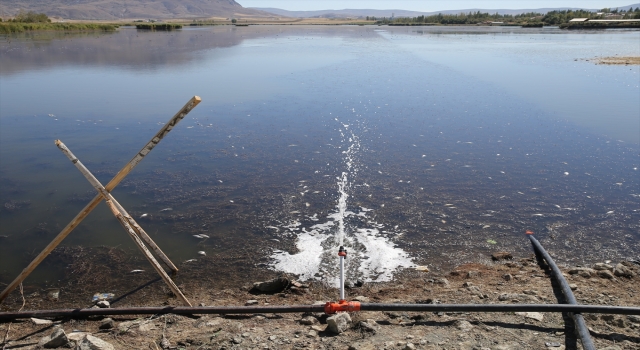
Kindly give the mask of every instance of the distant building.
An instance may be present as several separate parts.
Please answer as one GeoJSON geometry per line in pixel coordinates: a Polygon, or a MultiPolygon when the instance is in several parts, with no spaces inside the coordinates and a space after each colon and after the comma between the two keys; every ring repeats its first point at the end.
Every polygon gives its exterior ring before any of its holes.
{"type": "Polygon", "coordinates": [[[588,18],[575,18],[573,19],[572,19],[568,22],[584,22],[588,21],[588,18]]]}

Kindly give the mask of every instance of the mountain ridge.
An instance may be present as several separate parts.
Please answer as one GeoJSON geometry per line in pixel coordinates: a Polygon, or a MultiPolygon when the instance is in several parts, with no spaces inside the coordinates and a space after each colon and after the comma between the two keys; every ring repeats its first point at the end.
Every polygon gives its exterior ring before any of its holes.
{"type": "Polygon", "coordinates": [[[221,17],[225,18],[242,17],[273,17],[273,14],[254,9],[245,8],[233,0],[33,0],[29,1],[19,0],[1,0],[0,5],[0,16],[5,18],[15,15],[19,10],[44,13],[51,17],[57,17],[75,20],[119,20],[144,19],[200,18],[221,17]]]}
{"type": "MultiPolygon", "coordinates": [[[[531,12],[546,13],[551,11],[574,10],[580,10],[597,11],[600,9],[595,9],[568,7],[550,8],[524,9],[487,9],[475,8],[471,9],[449,10],[427,12],[395,9],[382,10],[372,9],[352,9],[330,10],[296,11],[292,11],[275,8],[266,8],[250,7],[250,8],[286,17],[303,18],[330,18],[363,17],[369,16],[390,18],[394,13],[396,17],[415,17],[423,15],[426,16],[441,14],[454,14],[474,12],[480,11],[482,13],[498,13],[502,15],[507,14],[513,15],[531,12]]],[[[631,7],[635,8],[640,7],[640,3],[637,3],[615,8],[626,10],[631,7]]]]}

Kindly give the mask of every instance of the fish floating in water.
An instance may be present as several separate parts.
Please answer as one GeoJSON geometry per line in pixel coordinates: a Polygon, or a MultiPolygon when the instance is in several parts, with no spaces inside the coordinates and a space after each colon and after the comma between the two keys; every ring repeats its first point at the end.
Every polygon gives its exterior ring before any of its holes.
{"type": "Polygon", "coordinates": [[[148,213],[145,213],[141,215],[140,218],[144,218],[148,216],[148,213]]]}
{"type": "Polygon", "coordinates": [[[139,273],[144,272],[144,270],[138,269],[133,269],[135,270],[131,270],[130,273],[139,273]]]}
{"type": "Polygon", "coordinates": [[[165,209],[161,209],[160,212],[171,211],[174,209],[172,208],[163,208],[165,209]]]}
{"type": "Polygon", "coordinates": [[[210,238],[210,236],[203,234],[195,234],[197,235],[193,235],[193,237],[201,239],[210,238]]]}
{"type": "Polygon", "coordinates": [[[198,251],[198,254],[204,256],[206,256],[206,252],[204,251],[198,251]]]}
{"type": "Polygon", "coordinates": [[[185,263],[189,263],[197,261],[197,259],[188,259],[190,260],[186,260],[185,263]]]}

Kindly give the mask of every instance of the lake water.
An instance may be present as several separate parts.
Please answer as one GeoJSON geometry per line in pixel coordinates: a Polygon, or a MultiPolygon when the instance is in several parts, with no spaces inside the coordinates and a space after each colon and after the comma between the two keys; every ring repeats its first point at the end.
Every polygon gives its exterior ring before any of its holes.
{"type": "MultiPolygon", "coordinates": [[[[0,37],[0,284],[9,283],[97,192],[53,144],[60,138],[104,185],[188,99],[197,94],[203,100],[112,193],[181,268],[193,267],[213,280],[229,276],[245,279],[283,272],[335,284],[339,244],[346,245],[349,280],[388,281],[399,269],[425,265],[437,273],[464,262],[486,261],[490,253],[505,250],[525,257],[532,251],[523,231],[531,228],[559,263],[580,264],[640,256],[640,67],[595,65],[593,57],[640,55],[640,32],[623,30],[591,31],[562,31],[556,28],[530,29],[490,27],[263,26],[191,28],[165,33],[122,28],[116,33],[67,34],[39,33],[0,37]]],[[[103,203],[62,244],[79,250],[102,246],[124,250],[129,266],[153,272],[103,203]]],[[[69,265],[74,258],[61,248],[45,261],[26,282],[57,287],[73,278],[69,265]]]]}

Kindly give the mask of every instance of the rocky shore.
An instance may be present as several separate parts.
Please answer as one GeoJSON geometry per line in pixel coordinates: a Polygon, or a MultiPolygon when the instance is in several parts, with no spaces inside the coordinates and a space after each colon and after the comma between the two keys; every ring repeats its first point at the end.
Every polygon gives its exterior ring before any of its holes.
{"type": "MultiPolygon", "coordinates": [[[[6,349],[72,348],[81,349],[395,349],[492,349],[581,349],[580,341],[575,338],[571,317],[556,313],[476,313],[357,312],[329,317],[323,314],[301,314],[209,315],[188,317],[175,315],[164,315],[147,317],[121,316],[76,319],[24,320],[0,324],[0,336],[6,349]]],[[[491,303],[556,303],[562,298],[560,289],[553,283],[548,268],[533,257],[513,261],[508,254],[492,264],[464,264],[445,274],[437,274],[421,271],[403,271],[394,281],[386,283],[353,283],[347,291],[347,299],[375,303],[491,303]]],[[[574,266],[563,270],[580,304],[598,305],[640,306],[640,266],[635,262],[607,262],[586,266],[574,266]]],[[[337,299],[337,290],[318,283],[301,283],[283,277],[264,284],[217,290],[205,288],[190,296],[191,301],[200,306],[227,305],[289,305],[323,303],[337,299]]],[[[598,349],[640,349],[640,316],[585,314],[592,338],[598,349]]],[[[94,307],[110,307],[109,303],[103,303],[94,307]]]]}

